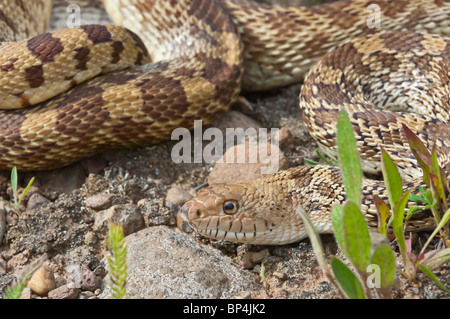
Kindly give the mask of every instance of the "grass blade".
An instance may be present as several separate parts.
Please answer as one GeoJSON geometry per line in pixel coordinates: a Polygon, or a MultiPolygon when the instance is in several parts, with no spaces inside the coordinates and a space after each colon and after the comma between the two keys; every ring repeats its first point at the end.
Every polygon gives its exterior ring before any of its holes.
{"type": "Polygon", "coordinates": [[[18,203],[18,207],[20,207],[20,205],[23,199],[27,193],[34,182],[35,178],[34,176],[30,181],[27,186],[23,192],[21,197],[18,203]]]}

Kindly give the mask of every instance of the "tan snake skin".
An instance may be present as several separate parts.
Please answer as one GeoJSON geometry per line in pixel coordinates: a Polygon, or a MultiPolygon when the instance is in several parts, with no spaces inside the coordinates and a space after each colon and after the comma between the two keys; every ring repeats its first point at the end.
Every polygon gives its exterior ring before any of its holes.
{"type": "MultiPolygon", "coordinates": [[[[194,120],[202,119],[206,125],[224,113],[239,95],[243,60],[242,45],[235,28],[219,2],[203,0],[183,1],[131,1],[118,2],[110,9],[114,1],[105,1],[106,8],[112,10],[117,21],[130,17],[125,9],[134,10],[132,17],[144,25],[158,45],[152,52],[153,63],[100,76],[76,86],[68,92],[35,106],[24,109],[0,112],[0,169],[36,170],[53,168],[66,165],[106,149],[152,145],[170,138],[171,132],[178,127],[193,128],[194,120]]],[[[111,32],[111,27],[97,25],[35,37],[16,44],[24,51],[27,47],[30,57],[37,56],[36,62],[9,60],[0,67],[6,73],[20,67],[24,78],[30,87],[45,85],[51,74],[66,71],[70,86],[75,84],[71,77],[85,68],[112,70],[113,66],[94,65],[103,60],[95,58],[91,48],[86,46],[86,42],[93,44],[100,43],[105,54],[104,59],[115,66],[121,63],[121,58],[130,39],[122,40],[111,32]],[[53,69],[49,62],[57,65],[64,51],[72,56],[74,70],[53,69]],[[62,50],[62,45],[69,42],[71,48],[62,50]]],[[[132,48],[138,51],[134,60],[137,64],[146,62],[147,52],[139,38],[128,32],[133,39],[132,48]]],[[[28,104],[31,93],[12,91],[14,96],[28,104]]],[[[1,44],[14,56],[18,55],[9,44],[1,44]]],[[[140,35],[147,41],[153,39],[148,33],[140,35]]],[[[15,4],[2,2],[7,7],[15,4]]],[[[63,63],[63,69],[69,66],[63,63]]],[[[51,4],[47,1],[41,5],[51,4]]]]}
{"type": "MultiPolygon", "coordinates": [[[[41,35],[20,42],[22,38],[42,33],[50,10],[50,1],[23,1],[17,2],[0,2],[1,41],[19,41],[15,43],[2,43],[0,71],[3,79],[16,78],[3,85],[11,90],[2,95],[1,108],[8,109],[40,103],[25,109],[0,111],[0,169],[38,170],[67,165],[106,149],[152,145],[168,139],[173,129],[180,127],[193,128],[194,119],[202,119],[206,125],[224,113],[238,97],[241,88],[255,90],[273,88],[303,80],[310,67],[331,48],[353,38],[382,31],[409,30],[449,35],[450,2],[446,1],[379,1],[347,0],[310,8],[291,8],[269,7],[241,0],[178,0],[105,0],[104,5],[116,24],[125,26],[135,33],[111,26],[89,26],[41,35]],[[380,28],[370,28],[368,22],[372,13],[366,9],[375,3],[380,10],[380,28]],[[96,77],[85,82],[88,77],[128,67],[131,62],[142,65],[96,77]],[[66,86],[73,89],[44,102],[39,102],[61,92],[66,86]],[[94,58],[97,50],[104,58],[94,58]],[[55,80],[62,83],[63,89],[54,84],[55,80]],[[147,54],[153,62],[148,64],[147,54]]],[[[415,117],[407,115],[385,116],[380,112],[373,116],[371,106],[362,97],[377,105],[383,103],[388,111],[398,111],[398,103],[391,99],[372,97],[379,87],[393,85],[397,70],[404,79],[405,71],[419,70],[425,79],[440,79],[437,92],[439,97],[448,97],[448,58],[447,38],[431,38],[415,33],[395,33],[385,40],[380,34],[371,39],[379,45],[380,50],[365,52],[360,40],[343,47],[344,54],[322,63],[312,71],[302,90],[301,104],[304,109],[305,122],[322,147],[334,147],[333,119],[339,107],[352,107],[360,132],[398,145],[390,149],[400,162],[405,161],[405,174],[409,174],[412,163],[407,157],[398,130],[398,124],[389,124],[392,119],[396,123],[407,122],[423,136],[440,136],[436,143],[440,147],[442,164],[448,159],[448,108],[421,95],[407,110],[429,108],[427,114],[415,117]],[[362,62],[365,55],[382,66],[368,67],[362,62]],[[415,64],[396,63],[402,59],[418,58],[415,64]],[[405,37],[420,46],[403,46],[405,37]],[[357,79],[351,77],[356,74],[364,76],[357,79]],[[349,76],[339,78],[339,72],[349,76]]],[[[267,178],[294,180],[321,177],[332,177],[312,183],[311,187],[342,188],[332,168],[306,167],[292,177],[286,171],[267,178]]],[[[377,161],[375,140],[360,138],[363,158],[377,161]]],[[[278,201],[287,201],[278,188],[273,189],[278,201]]],[[[278,236],[278,244],[299,238],[278,236]]],[[[320,192],[310,197],[325,202],[326,197],[320,192]]],[[[387,86],[382,92],[395,96],[396,90],[387,86]]],[[[275,215],[264,223],[278,225],[275,215]]],[[[208,227],[215,232],[220,225],[208,223],[208,227]]],[[[377,170],[370,160],[364,166],[369,169],[377,170]]],[[[325,217],[323,231],[330,225],[325,217]]],[[[291,192],[298,191],[298,187],[292,184],[291,192]]],[[[344,195],[339,191],[335,197],[339,199],[344,195]]],[[[266,230],[275,233],[274,225],[266,230]]],[[[286,218],[285,223],[297,224],[286,218]]]]}

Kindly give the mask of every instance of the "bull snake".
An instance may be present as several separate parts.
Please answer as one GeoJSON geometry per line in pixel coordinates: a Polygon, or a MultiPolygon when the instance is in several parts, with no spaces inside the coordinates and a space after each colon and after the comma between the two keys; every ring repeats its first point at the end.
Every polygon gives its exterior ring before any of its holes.
{"type": "MultiPolygon", "coordinates": [[[[404,173],[412,176],[411,163],[395,125],[388,124],[385,114],[401,114],[393,117],[394,121],[412,123],[430,142],[438,131],[442,163],[448,161],[448,106],[420,95],[411,103],[411,109],[433,104],[426,116],[392,113],[407,102],[393,99],[399,91],[391,87],[396,74],[404,78],[405,71],[419,70],[421,79],[428,81],[432,75],[440,79],[436,92],[443,100],[447,96],[448,51],[446,38],[402,31],[449,34],[450,3],[445,1],[392,1],[346,0],[309,8],[291,8],[271,7],[244,0],[178,0],[112,0],[104,1],[105,8],[118,26],[94,25],[43,33],[50,14],[51,0],[2,2],[0,9],[0,32],[1,108],[6,109],[0,112],[0,169],[39,170],[64,166],[106,149],[152,145],[168,139],[173,129],[180,127],[193,128],[194,120],[200,119],[207,125],[225,112],[239,96],[241,87],[246,90],[265,90],[303,81],[309,69],[330,49],[350,39],[358,38],[335,51],[313,69],[302,89],[301,100],[306,125],[323,148],[334,154],[334,116],[339,105],[350,109],[359,129],[360,148],[366,169],[376,171],[376,147],[379,139],[385,139],[400,162],[405,161],[404,173]],[[367,22],[372,13],[367,7],[376,4],[381,18],[379,28],[370,27],[367,22]],[[385,97],[370,96],[370,103],[385,106],[388,113],[375,110],[363,99],[379,90],[385,97]],[[402,56],[417,63],[401,63],[402,56]],[[381,49],[371,51],[371,41],[381,49]],[[436,73],[436,64],[444,67],[436,73]],[[368,134],[373,140],[363,139],[368,134]],[[355,78],[362,71],[364,76],[355,78]],[[397,31],[379,35],[385,31],[397,31]]],[[[301,227],[300,223],[288,218],[289,208],[283,204],[293,204],[293,193],[298,190],[304,204],[303,192],[308,192],[307,202],[310,208],[320,202],[323,208],[315,220],[322,232],[330,231],[326,203],[331,193],[338,200],[343,197],[342,184],[334,168],[304,166],[275,174],[249,184],[237,185],[219,185],[206,190],[184,208],[191,214],[194,201],[204,215],[213,214],[218,206],[210,207],[206,204],[216,196],[221,200],[229,193],[254,197],[268,184],[273,185],[259,209],[242,208],[234,216],[238,222],[232,224],[229,213],[190,221],[205,234],[214,237],[223,229],[240,241],[248,241],[234,227],[254,235],[254,243],[284,243],[299,239],[299,235],[255,236],[260,228],[278,235],[274,229],[288,223],[301,227]],[[290,196],[280,190],[280,185],[291,190],[290,196]],[[310,181],[301,189],[299,181],[310,181]],[[282,209],[284,214],[273,214],[282,209]]],[[[383,192],[379,185],[367,181],[366,190],[383,192]]]]}

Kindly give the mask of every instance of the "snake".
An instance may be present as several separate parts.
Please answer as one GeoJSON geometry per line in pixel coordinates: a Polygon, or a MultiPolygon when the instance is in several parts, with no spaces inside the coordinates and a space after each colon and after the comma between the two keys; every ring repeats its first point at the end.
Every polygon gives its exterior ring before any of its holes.
{"type": "MultiPolygon", "coordinates": [[[[347,109],[355,120],[364,168],[376,172],[380,141],[386,142],[383,146],[394,154],[399,163],[405,162],[403,171],[416,176],[410,155],[406,153],[398,123],[407,123],[425,140],[435,141],[441,155],[440,163],[446,163],[448,155],[448,105],[435,100],[448,98],[447,69],[450,2],[441,0],[431,1],[343,0],[318,6],[284,8],[243,0],[104,0],[103,5],[116,25],[87,25],[46,32],[51,10],[51,0],[22,0],[0,4],[0,170],[46,170],[65,166],[108,149],[150,146],[169,139],[173,130],[180,127],[192,129],[196,119],[208,125],[225,113],[239,99],[241,91],[259,91],[277,88],[305,81],[299,98],[305,123],[320,145],[332,156],[336,148],[334,127],[336,111],[341,108],[347,109]],[[405,73],[412,72],[416,92],[433,81],[435,89],[428,92],[435,95],[414,95],[407,88],[395,89],[392,85],[405,78],[405,73]],[[394,98],[399,94],[404,97],[412,94],[412,100],[394,98]],[[421,114],[409,115],[419,107],[421,114]],[[399,110],[406,103],[407,111],[399,110]]],[[[329,201],[344,199],[345,193],[337,168],[303,166],[271,175],[248,184],[214,185],[204,189],[180,210],[190,225],[206,236],[255,243],[286,243],[301,239],[304,234],[300,221],[291,214],[293,205],[307,206],[315,221],[321,232],[329,231],[329,201]],[[296,225],[288,236],[278,230],[290,228],[286,224],[296,225]]],[[[383,188],[375,182],[365,182],[364,202],[369,208],[370,192],[383,194],[383,188]]],[[[429,221],[417,220],[417,228],[429,227],[429,221]]]]}
{"type": "MultiPolygon", "coordinates": [[[[448,14],[448,4],[441,2],[439,12],[421,11],[431,2],[411,1],[420,7],[401,17],[414,16],[419,11],[428,21],[424,24],[437,28],[431,32],[423,32],[421,22],[410,31],[399,30],[398,25],[392,29],[374,33],[360,34],[355,38],[337,45],[322,55],[308,71],[299,95],[299,104],[306,127],[322,151],[333,160],[337,160],[336,126],[340,111],[345,110],[349,115],[355,135],[363,171],[375,175],[381,171],[381,149],[385,149],[395,161],[404,180],[403,190],[411,189],[418,195],[420,186],[424,186],[421,169],[413,155],[403,129],[403,124],[413,130],[430,150],[435,148],[439,155],[439,162],[447,179],[450,175],[450,146],[449,64],[450,41],[447,28],[432,17],[448,14]]],[[[218,240],[261,245],[282,245],[297,242],[308,236],[304,222],[296,209],[301,208],[307,213],[318,233],[325,234],[333,233],[331,214],[333,207],[346,201],[346,194],[341,170],[337,167],[318,165],[306,165],[285,170],[250,181],[233,184],[215,184],[202,188],[197,195],[183,206],[178,215],[178,227],[184,231],[189,226],[204,236],[218,240]]],[[[362,210],[370,228],[377,229],[379,225],[375,197],[389,203],[389,196],[383,181],[364,178],[362,186],[362,210]]],[[[434,218],[423,211],[407,222],[406,232],[428,230],[435,228],[434,218]]],[[[348,3],[338,2],[312,9],[330,14],[348,3]]],[[[361,12],[364,7],[355,7],[362,2],[354,1],[351,12],[361,12]]],[[[414,24],[403,19],[403,28],[409,28],[414,24]]],[[[396,17],[396,11],[383,13],[391,17],[396,17]]],[[[399,9],[398,13],[405,13],[404,8],[391,8],[399,9]]],[[[352,29],[351,25],[360,25],[355,21],[347,26],[352,29]]]]}

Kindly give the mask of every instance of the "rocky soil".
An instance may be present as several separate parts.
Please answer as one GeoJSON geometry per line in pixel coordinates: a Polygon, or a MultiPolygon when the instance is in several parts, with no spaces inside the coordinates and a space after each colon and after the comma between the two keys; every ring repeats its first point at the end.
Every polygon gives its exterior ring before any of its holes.
{"type": "MultiPolygon", "coordinates": [[[[337,294],[320,270],[308,240],[286,246],[252,246],[205,239],[195,234],[187,234],[177,230],[174,214],[182,203],[195,194],[195,189],[206,182],[240,178],[249,179],[255,177],[255,171],[244,165],[240,167],[202,163],[176,164],[171,160],[171,152],[177,141],[170,141],[156,146],[131,150],[114,150],[61,169],[42,172],[19,172],[19,195],[31,178],[36,180],[17,211],[0,201],[0,293],[13,282],[16,274],[33,260],[45,258],[44,264],[34,275],[21,298],[109,298],[110,294],[105,257],[108,253],[107,241],[108,221],[113,218],[124,226],[128,251],[128,297],[136,298],[338,298],[337,294]]],[[[223,129],[230,127],[281,128],[280,144],[282,167],[290,167],[303,164],[304,158],[316,159],[316,145],[304,127],[298,105],[299,84],[279,90],[255,94],[244,94],[253,109],[237,106],[211,126],[223,129]]],[[[396,298],[445,298],[449,297],[420,273],[416,283],[408,283],[401,278],[394,294],[396,298]]],[[[0,197],[9,203],[12,199],[12,189],[8,172],[0,172],[0,197]]],[[[321,236],[327,256],[343,257],[332,235],[321,236]]],[[[446,286],[450,287],[450,264],[435,273],[446,286]]],[[[418,235],[415,245],[419,247],[425,242],[428,234],[418,235]]]]}

